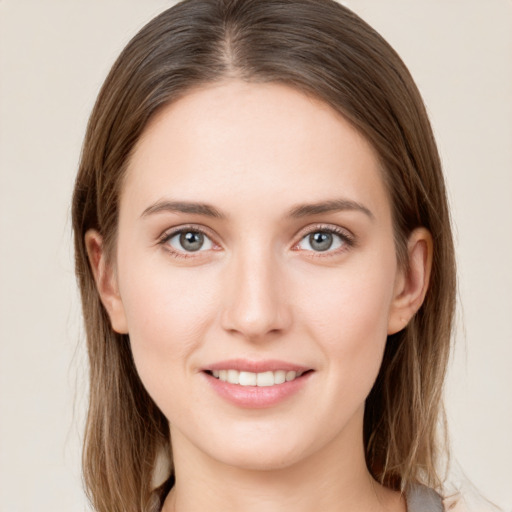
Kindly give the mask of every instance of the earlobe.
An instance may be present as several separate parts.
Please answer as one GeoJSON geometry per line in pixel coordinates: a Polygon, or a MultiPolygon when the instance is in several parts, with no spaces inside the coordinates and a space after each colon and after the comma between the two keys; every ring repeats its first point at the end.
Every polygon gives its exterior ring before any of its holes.
{"type": "Polygon", "coordinates": [[[388,335],[393,334],[403,329],[421,306],[423,302],[428,289],[432,264],[433,246],[433,242],[431,234],[426,228],[417,228],[411,234],[408,241],[408,267],[399,272],[396,279],[393,300],[391,306],[388,322],[388,335]]]}
{"type": "Polygon", "coordinates": [[[121,334],[128,334],[126,318],[122,301],[119,292],[115,272],[111,265],[108,261],[103,246],[103,237],[95,230],[88,230],[85,235],[85,243],[89,260],[93,273],[99,296],[109,316],[113,330],[121,334]]]}

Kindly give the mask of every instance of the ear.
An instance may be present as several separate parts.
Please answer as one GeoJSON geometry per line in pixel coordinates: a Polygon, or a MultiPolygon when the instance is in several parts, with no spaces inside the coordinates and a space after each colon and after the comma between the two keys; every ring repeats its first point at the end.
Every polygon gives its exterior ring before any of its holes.
{"type": "Polygon", "coordinates": [[[108,261],[103,246],[103,237],[95,230],[88,230],[85,235],[85,243],[89,260],[93,273],[97,289],[101,300],[109,316],[113,330],[121,334],[128,334],[126,318],[122,301],[119,292],[116,275],[112,266],[108,261]]]}
{"type": "Polygon", "coordinates": [[[417,228],[410,235],[407,246],[408,265],[398,271],[394,289],[394,293],[388,320],[388,335],[396,333],[405,327],[422,305],[428,288],[432,264],[433,244],[431,233],[425,228],[417,228]]]}

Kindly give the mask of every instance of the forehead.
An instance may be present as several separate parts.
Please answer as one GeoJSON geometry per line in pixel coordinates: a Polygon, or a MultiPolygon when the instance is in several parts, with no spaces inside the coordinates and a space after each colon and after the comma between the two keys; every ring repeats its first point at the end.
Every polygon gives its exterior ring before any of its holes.
{"type": "Polygon", "coordinates": [[[128,166],[121,202],[140,203],[140,208],[169,194],[180,199],[229,204],[248,203],[286,208],[293,203],[320,201],[341,195],[375,208],[387,208],[387,199],[376,154],[370,144],[339,114],[326,104],[285,85],[275,84],[254,84],[231,80],[198,89],[162,109],[149,124],[138,142],[128,166]]]}

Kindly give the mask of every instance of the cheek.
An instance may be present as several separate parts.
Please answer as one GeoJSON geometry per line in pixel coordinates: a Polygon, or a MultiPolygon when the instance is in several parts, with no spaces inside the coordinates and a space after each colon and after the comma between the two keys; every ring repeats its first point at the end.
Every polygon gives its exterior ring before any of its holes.
{"type": "MultiPolygon", "coordinates": [[[[334,374],[347,383],[371,387],[380,367],[387,336],[388,317],[393,294],[395,267],[394,256],[375,263],[361,262],[350,267],[337,269],[322,279],[316,278],[305,284],[309,291],[307,298],[300,306],[303,322],[324,353],[326,363],[335,370],[334,374]]],[[[300,296],[299,290],[296,295],[300,296]]]]}
{"type": "Polygon", "coordinates": [[[126,316],[132,351],[137,370],[149,393],[155,398],[167,389],[170,383],[184,376],[190,368],[190,356],[199,348],[214,317],[215,300],[212,293],[213,287],[203,276],[190,276],[190,272],[177,271],[168,265],[157,265],[143,269],[132,261],[127,263],[125,268],[130,268],[130,273],[120,274],[120,289],[126,316]]]}

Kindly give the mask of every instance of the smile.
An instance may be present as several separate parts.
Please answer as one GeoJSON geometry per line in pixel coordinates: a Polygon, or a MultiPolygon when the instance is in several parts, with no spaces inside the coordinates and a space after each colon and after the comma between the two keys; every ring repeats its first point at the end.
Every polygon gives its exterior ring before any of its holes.
{"type": "Polygon", "coordinates": [[[283,360],[267,359],[258,361],[240,358],[214,362],[202,368],[201,374],[207,379],[205,381],[218,396],[234,405],[242,408],[257,409],[277,406],[281,403],[300,393],[304,387],[309,387],[308,383],[315,372],[313,368],[283,360]]]}
{"type": "Polygon", "coordinates": [[[232,384],[237,384],[241,386],[249,386],[268,387],[285,383],[286,382],[290,382],[301,376],[305,372],[301,371],[283,370],[261,372],[257,373],[246,371],[239,371],[235,369],[225,369],[221,370],[213,370],[210,375],[224,382],[232,384]]]}

